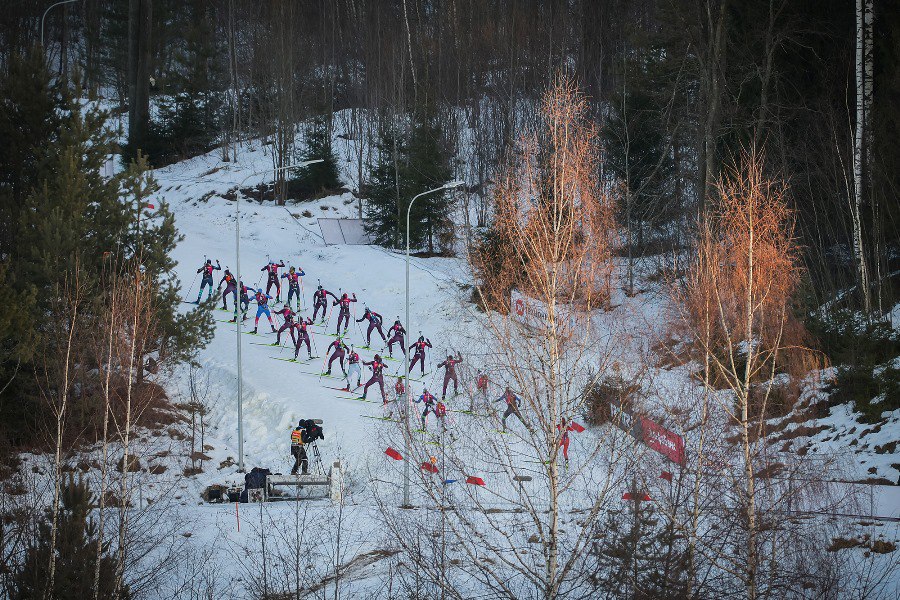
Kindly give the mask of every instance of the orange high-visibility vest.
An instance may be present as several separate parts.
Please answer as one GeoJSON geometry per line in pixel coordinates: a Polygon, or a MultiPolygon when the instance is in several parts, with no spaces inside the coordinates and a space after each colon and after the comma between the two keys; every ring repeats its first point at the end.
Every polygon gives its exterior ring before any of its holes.
{"type": "Polygon", "coordinates": [[[291,445],[303,445],[302,436],[302,430],[293,430],[291,433],[291,445]]]}

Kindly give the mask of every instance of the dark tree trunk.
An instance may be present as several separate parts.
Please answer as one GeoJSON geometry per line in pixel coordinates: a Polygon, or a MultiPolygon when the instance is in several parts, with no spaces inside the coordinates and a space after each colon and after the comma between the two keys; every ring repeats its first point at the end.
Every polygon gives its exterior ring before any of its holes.
{"type": "Polygon", "coordinates": [[[137,151],[146,148],[147,137],[149,128],[149,100],[152,16],[152,0],[129,0],[128,71],[129,125],[129,146],[131,155],[136,155],[137,151]]]}

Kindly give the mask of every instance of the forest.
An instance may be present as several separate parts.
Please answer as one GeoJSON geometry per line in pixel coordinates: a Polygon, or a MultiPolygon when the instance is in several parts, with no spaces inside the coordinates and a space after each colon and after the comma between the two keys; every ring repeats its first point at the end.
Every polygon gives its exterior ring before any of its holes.
{"type": "MultiPolygon", "coordinates": [[[[771,419],[823,418],[844,405],[865,428],[900,427],[900,0],[68,0],[12,0],[0,12],[0,477],[11,482],[38,455],[51,456],[49,500],[24,514],[0,502],[0,514],[23,527],[0,529],[0,555],[18,557],[18,569],[0,570],[0,587],[9,598],[30,598],[50,576],[44,597],[140,597],[145,595],[126,560],[131,460],[145,459],[132,444],[139,431],[166,431],[174,421],[191,423],[190,469],[208,459],[193,435],[212,409],[197,398],[196,372],[215,347],[217,293],[184,310],[194,289],[173,254],[200,226],[175,212],[166,199],[182,187],[165,171],[211,158],[217,163],[198,177],[212,181],[256,151],[265,156],[266,179],[188,198],[195,203],[246,201],[310,218],[318,204],[340,195],[345,218],[360,218],[373,245],[396,254],[409,242],[417,259],[460,260],[470,276],[457,284],[484,327],[511,383],[547,435],[534,449],[553,458],[547,476],[555,503],[560,417],[581,413],[595,427],[614,420],[605,406],[651,384],[647,366],[627,382],[614,353],[552,326],[540,343],[518,330],[508,315],[511,292],[607,315],[660,284],[676,307],[670,331],[646,343],[667,367],[693,365],[690,382],[731,394],[729,439],[699,442],[744,455],[739,497],[753,499],[760,457],[785,439],[771,419]],[[102,447],[99,491],[73,479],[65,463],[102,447]],[[92,531],[88,511],[117,510],[107,533],[92,531]],[[821,375],[822,402],[814,407],[804,386],[821,375]],[[548,359],[522,356],[510,340],[526,340],[548,359]],[[411,204],[423,190],[460,184],[411,204]],[[71,550],[58,573],[54,549],[71,550]],[[549,375],[537,383],[520,374],[532,369],[549,375]],[[170,374],[190,371],[190,384],[170,374]],[[552,380],[560,391],[539,393],[552,380]]],[[[634,501],[635,525],[567,589],[555,539],[544,546],[547,576],[535,575],[535,597],[589,597],[600,588],[611,597],[714,597],[717,585],[743,597],[844,597],[837,566],[827,583],[809,583],[810,570],[767,567],[764,545],[787,540],[753,501],[736,509],[746,548],[699,575],[701,541],[682,528],[657,528],[634,501]],[[606,573],[624,564],[636,574],[620,580],[606,573]],[[652,533],[653,551],[638,538],[638,523],[652,533]],[[681,545],[684,553],[662,557],[657,548],[681,545]]],[[[433,558],[438,549],[414,535],[423,522],[386,519],[383,527],[403,541],[396,552],[433,558]]],[[[483,588],[502,598],[520,593],[473,566],[483,588]]],[[[422,597],[455,597],[443,566],[422,597]]],[[[231,228],[211,204],[208,227],[230,236],[231,228]]],[[[508,443],[484,450],[487,463],[502,464],[508,443]]],[[[897,485],[896,476],[870,470],[870,483],[897,485]]],[[[676,411],[667,415],[689,434],[698,426],[676,411]]],[[[687,496],[672,500],[671,514],[690,509],[687,496]]],[[[593,513],[582,532],[607,521],[607,513],[593,513]]],[[[589,544],[578,536],[570,555],[588,554],[589,544]]],[[[876,447],[896,457],[897,442],[876,447]]],[[[390,500],[377,496],[377,506],[387,514],[390,500]]],[[[445,501],[423,483],[432,502],[445,501]]]]}

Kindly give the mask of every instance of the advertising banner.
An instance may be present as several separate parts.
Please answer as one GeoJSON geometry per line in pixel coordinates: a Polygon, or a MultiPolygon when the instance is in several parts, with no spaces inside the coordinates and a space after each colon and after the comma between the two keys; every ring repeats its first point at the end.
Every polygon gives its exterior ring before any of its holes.
{"type": "MultiPolygon", "coordinates": [[[[525,295],[514,289],[511,293],[510,300],[510,313],[515,320],[530,328],[537,330],[545,330],[548,326],[548,311],[545,303],[525,295]]],[[[577,325],[576,314],[569,305],[557,304],[555,308],[555,313],[558,330],[561,325],[567,324],[570,329],[574,329],[577,325]]]]}
{"type": "Polygon", "coordinates": [[[671,461],[680,465],[684,465],[686,459],[684,438],[647,418],[637,415],[617,402],[610,402],[610,412],[611,418],[615,424],[635,438],[666,457],[671,461]]]}

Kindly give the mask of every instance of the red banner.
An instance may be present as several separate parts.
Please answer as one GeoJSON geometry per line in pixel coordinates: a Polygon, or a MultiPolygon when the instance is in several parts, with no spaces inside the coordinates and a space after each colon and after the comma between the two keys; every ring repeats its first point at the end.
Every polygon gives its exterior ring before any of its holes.
{"type": "Polygon", "coordinates": [[[686,461],[684,438],[647,418],[636,415],[630,410],[617,403],[610,403],[610,412],[613,423],[649,447],[662,454],[672,461],[680,465],[684,465],[686,461]]]}
{"type": "Polygon", "coordinates": [[[685,452],[684,441],[682,437],[670,431],[650,420],[642,417],[640,420],[643,433],[643,440],[649,447],[666,456],[670,460],[682,466],[685,462],[685,452]]]}
{"type": "Polygon", "coordinates": [[[485,483],[483,479],[479,477],[475,476],[470,476],[466,478],[466,483],[469,484],[481,486],[485,486],[485,483]]]}
{"type": "Polygon", "coordinates": [[[389,447],[385,450],[385,454],[391,458],[395,460],[402,460],[402,455],[396,450],[390,447],[389,447]]]}

